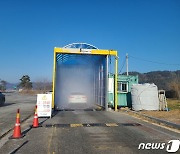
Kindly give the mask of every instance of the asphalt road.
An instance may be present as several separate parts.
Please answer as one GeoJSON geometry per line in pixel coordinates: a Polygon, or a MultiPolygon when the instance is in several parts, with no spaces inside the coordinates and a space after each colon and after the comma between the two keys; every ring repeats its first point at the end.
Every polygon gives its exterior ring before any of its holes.
{"type": "Polygon", "coordinates": [[[14,92],[12,93],[5,93],[6,101],[4,105],[2,106],[0,106],[0,136],[1,136],[14,126],[16,117],[16,113],[18,108],[20,109],[21,116],[21,120],[22,120],[29,116],[29,115],[33,115],[34,109],[36,102],[36,95],[31,95],[19,94],[18,92],[14,92]]]}
{"type": "Polygon", "coordinates": [[[180,134],[169,130],[143,121],[130,116],[124,113],[117,112],[95,111],[88,111],[79,110],[75,111],[62,111],[58,112],[53,118],[49,119],[38,119],[43,122],[43,127],[31,129],[28,129],[30,124],[32,123],[32,119],[27,120],[22,126],[23,133],[26,135],[24,138],[17,140],[9,140],[0,148],[0,153],[15,153],[19,154],[32,153],[37,153],[42,154],[46,153],[51,154],[85,154],[83,153],[92,154],[96,153],[109,154],[117,154],[122,153],[126,154],[137,153],[166,153],[166,147],[169,140],[180,139],[180,134]],[[161,150],[146,150],[138,149],[139,143],[165,143],[165,148],[161,150]]]}

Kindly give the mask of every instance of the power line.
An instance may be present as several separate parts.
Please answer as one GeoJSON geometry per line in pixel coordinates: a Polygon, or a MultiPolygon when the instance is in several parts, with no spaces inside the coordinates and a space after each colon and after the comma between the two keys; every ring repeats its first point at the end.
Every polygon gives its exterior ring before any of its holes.
{"type": "Polygon", "coordinates": [[[119,75],[124,67],[126,60],[126,56],[123,62],[123,64],[119,72],[119,75]]]}
{"type": "Polygon", "coordinates": [[[160,62],[149,60],[137,57],[136,57],[129,55],[130,58],[134,58],[135,59],[144,61],[148,62],[153,63],[164,65],[169,65],[180,66],[180,64],[173,64],[160,62]]]}

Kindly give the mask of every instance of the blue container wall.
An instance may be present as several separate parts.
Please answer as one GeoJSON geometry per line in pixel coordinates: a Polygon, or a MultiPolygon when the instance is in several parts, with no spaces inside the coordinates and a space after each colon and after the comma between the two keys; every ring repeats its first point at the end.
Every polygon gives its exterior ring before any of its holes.
{"type": "MultiPolygon", "coordinates": [[[[117,79],[119,84],[117,85],[120,86],[122,84],[127,84],[127,91],[121,91],[121,89],[122,88],[118,87],[119,90],[117,95],[118,97],[118,106],[121,107],[121,106],[124,107],[130,107],[132,106],[131,93],[131,88],[133,84],[137,84],[138,82],[138,76],[130,76],[122,75],[118,75],[118,79],[117,79]]],[[[112,95],[112,93],[108,93],[110,94],[107,96],[109,96],[108,100],[109,104],[112,104],[110,105],[114,106],[114,97],[111,96],[114,96],[114,92],[112,95]]],[[[109,75],[109,78],[114,78],[114,75],[109,75]]]]}
{"type": "Polygon", "coordinates": [[[118,82],[127,83],[127,92],[118,91],[118,106],[128,107],[132,107],[131,92],[131,88],[133,84],[137,84],[138,82],[138,76],[133,76],[119,75],[118,78],[118,82]]]}

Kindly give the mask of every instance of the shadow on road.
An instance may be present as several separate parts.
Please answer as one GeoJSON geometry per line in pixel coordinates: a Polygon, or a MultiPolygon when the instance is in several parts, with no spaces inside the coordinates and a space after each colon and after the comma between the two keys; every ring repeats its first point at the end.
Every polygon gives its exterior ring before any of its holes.
{"type": "Polygon", "coordinates": [[[15,149],[11,152],[10,153],[10,154],[14,154],[26,144],[29,142],[28,140],[26,141],[15,149]]]}
{"type": "Polygon", "coordinates": [[[2,105],[0,105],[0,107],[4,107],[9,106],[17,103],[6,103],[2,105]]]}

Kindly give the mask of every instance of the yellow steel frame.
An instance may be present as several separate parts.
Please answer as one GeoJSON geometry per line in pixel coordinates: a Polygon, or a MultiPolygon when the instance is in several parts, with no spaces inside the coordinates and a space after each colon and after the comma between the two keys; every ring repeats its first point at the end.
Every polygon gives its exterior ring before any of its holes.
{"type": "MultiPolygon", "coordinates": [[[[52,108],[54,108],[54,99],[55,101],[54,94],[55,89],[56,75],[56,55],[59,53],[64,54],[62,53],[67,54],[83,54],[100,55],[108,55],[115,56],[115,95],[114,93],[115,97],[115,101],[114,103],[115,109],[116,112],[117,110],[117,103],[118,105],[117,100],[118,100],[117,97],[117,81],[118,65],[118,60],[117,51],[113,50],[107,50],[91,49],[87,49],[88,51],[90,50],[90,52],[83,52],[79,49],[73,48],[59,48],[55,47],[54,50],[54,57],[53,74],[53,89],[52,104],[52,108]]],[[[84,50],[86,50],[85,48],[84,50]]]]}

